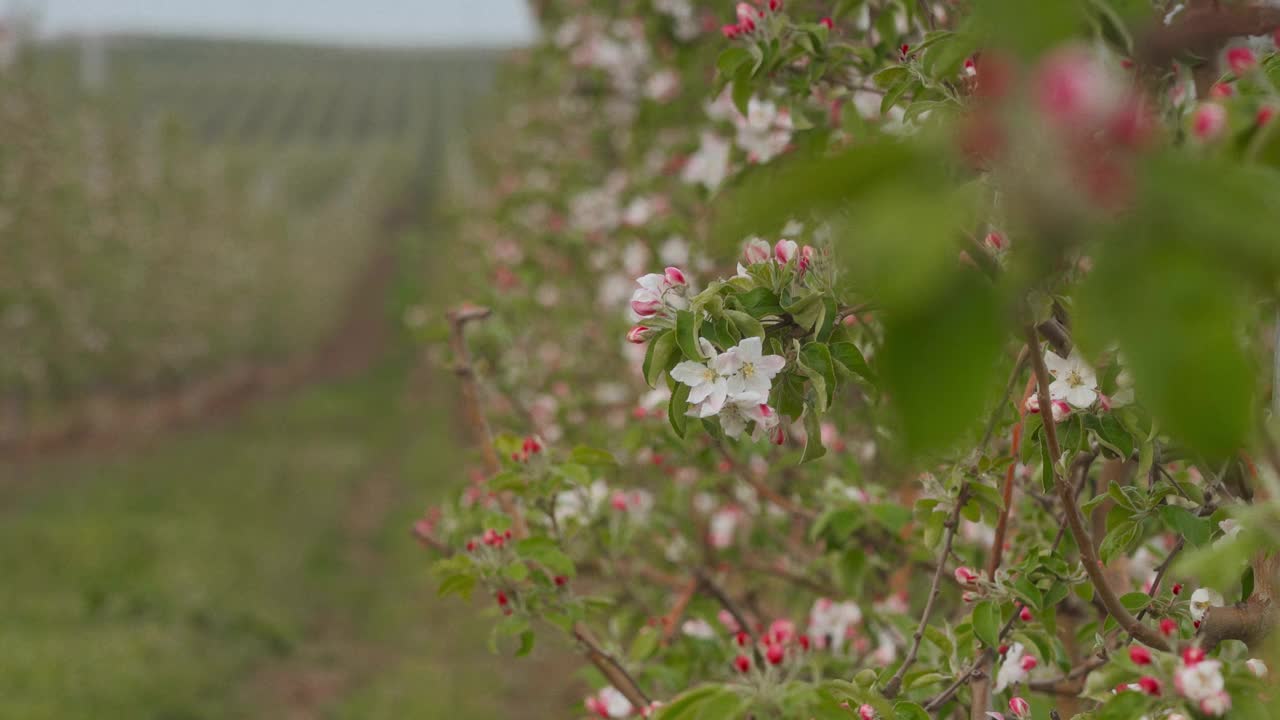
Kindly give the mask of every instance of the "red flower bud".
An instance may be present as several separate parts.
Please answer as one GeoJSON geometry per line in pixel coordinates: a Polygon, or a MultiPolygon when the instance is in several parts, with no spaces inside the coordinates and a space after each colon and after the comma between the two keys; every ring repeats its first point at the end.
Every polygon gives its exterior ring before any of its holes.
{"type": "Polygon", "coordinates": [[[738,646],[742,647],[746,647],[749,643],[750,638],[748,634],[744,631],[739,631],[736,635],[736,641],[738,646]]]}
{"type": "Polygon", "coordinates": [[[733,662],[735,668],[741,673],[747,673],[751,666],[751,661],[746,655],[737,655],[733,662]]]}
{"type": "Polygon", "coordinates": [[[1016,718],[1022,719],[1030,716],[1031,710],[1028,701],[1020,697],[1016,697],[1010,698],[1009,705],[1010,710],[1016,718]]]}
{"type": "Polygon", "coordinates": [[[1170,618],[1163,618],[1158,625],[1161,633],[1166,636],[1172,636],[1178,630],[1177,622],[1170,618]]]}
{"type": "Polygon", "coordinates": [[[562,587],[567,584],[568,580],[565,576],[561,575],[556,575],[553,579],[554,584],[558,587],[562,587]]]}
{"type": "Polygon", "coordinates": [[[1226,60],[1233,73],[1238,76],[1244,75],[1255,67],[1257,62],[1253,52],[1248,47],[1235,47],[1228,50],[1226,54],[1226,60]]]}
{"type": "Polygon", "coordinates": [[[1182,652],[1182,658],[1185,665],[1194,665],[1204,660],[1206,656],[1205,650],[1198,646],[1189,646],[1182,652]]]}
{"type": "Polygon", "coordinates": [[[504,591],[500,590],[496,592],[496,600],[499,605],[504,607],[508,605],[509,601],[507,596],[504,591]]]}
{"type": "Polygon", "coordinates": [[[777,665],[781,663],[784,658],[784,647],[780,644],[772,644],[767,647],[765,655],[768,662],[772,665],[777,665]]]}
{"type": "Polygon", "coordinates": [[[1028,672],[1038,666],[1038,661],[1036,657],[1031,655],[1024,655],[1021,659],[1020,666],[1023,670],[1028,672]]]}
{"type": "Polygon", "coordinates": [[[1144,666],[1152,663],[1152,657],[1150,652],[1146,647],[1136,645],[1129,647],[1129,657],[1135,664],[1144,666]]]}
{"type": "Polygon", "coordinates": [[[1156,678],[1149,676],[1142,676],[1137,682],[1144,693],[1153,696],[1158,696],[1161,692],[1161,687],[1160,683],[1156,678]]]}
{"type": "Polygon", "coordinates": [[[631,343],[636,344],[643,344],[647,342],[648,336],[650,330],[647,326],[641,325],[636,325],[631,328],[626,335],[626,340],[631,343]]]}
{"type": "Polygon", "coordinates": [[[687,280],[682,270],[676,267],[668,267],[663,271],[667,282],[673,285],[682,286],[687,285],[687,280]]]}
{"type": "Polygon", "coordinates": [[[1029,622],[1033,620],[1033,616],[1030,610],[1025,606],[1023,606],[1020,611],[1019,615],[1020,619],[1024,622],[1029,622]]]}
{"type": "Polygon", "coordinates": [[[820,19],[819,24],[825,27],[829,30],[833,29],[834,25],[832,18],[828,17],[824,17],[820,19]]]}

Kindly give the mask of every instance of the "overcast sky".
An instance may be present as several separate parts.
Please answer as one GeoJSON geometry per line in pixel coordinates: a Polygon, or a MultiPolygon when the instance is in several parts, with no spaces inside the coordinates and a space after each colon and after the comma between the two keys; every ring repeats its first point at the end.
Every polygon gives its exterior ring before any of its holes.
{"type": "Polygon", "coordinates": [[[533,32],[531,19],[523,0],[0,0],[0,8],[32,7],[41,19],[41,28],[48,33],[136,31],[231,34],[359,43],[415,44],[425,43],[510,44],[527,42],[533,32]]]}

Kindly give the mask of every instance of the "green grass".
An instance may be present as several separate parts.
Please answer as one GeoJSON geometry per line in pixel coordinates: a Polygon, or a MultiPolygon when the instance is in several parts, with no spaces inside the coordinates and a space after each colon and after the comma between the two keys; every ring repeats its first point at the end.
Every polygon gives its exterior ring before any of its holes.
{"type": "Polygon", "coordinates": [[[535,686],[539,661],[494,658],[485,646],[487,622],[474,608],[434,598],[429,555],[407,535],[412,519],[447,486],[458,483],[460,458],[441,406],[453,396],[435,383],[427,399],[407,401],[404,391],[405,367],[395,363],[363,378],[268,402],[229,424],[160,439],[149,448],[110,457],[66,460],[26,468],[0,468],[0,474],[19,479],[0,488],[0,618],[0,719],[290,717],[296,687],[329,686],[309,717],[382,718],[564,717],[566,698],[535,686]]]}

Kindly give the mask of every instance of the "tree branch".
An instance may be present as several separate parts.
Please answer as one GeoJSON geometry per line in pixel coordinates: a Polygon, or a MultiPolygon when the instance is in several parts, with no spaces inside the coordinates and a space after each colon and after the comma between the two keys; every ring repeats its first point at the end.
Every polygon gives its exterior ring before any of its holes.
{"type": "Polygon", "coordinates": [[[1032,349],[1031,360],[1037,383],[1040,406],[1047,421],[1043,426],[1045,439],[1053,462],[1054,484],[1063,508],[1066,523],[1076,543],[1086,572],[1105,609],[1117,622],[1120,627],[1136,639],[1153,648],[1166,651],[1170,649],[1166,640],[1158,631],[1135,619],[1123,605],[1105,577],[1091,537],[1085,527],[1071,486],[1057,469],[1061,453],[1052,416],[1052,403],[1049,392],[1049,375],[1039,348],[1039,337],[1034,326],[1026,329],[1028,344],[1032,349]]]}
{"type": "Polygon", "coordinates": [[[584,653],[590,662],[603,674],[613,687],[623,694],[637,711],[641,711],[649,706],[650,702],[635,680],[615,658],[603,650],[590,634],[586,626],[579,622],[573,629],[574,638],[583,646],[584,653]]]}

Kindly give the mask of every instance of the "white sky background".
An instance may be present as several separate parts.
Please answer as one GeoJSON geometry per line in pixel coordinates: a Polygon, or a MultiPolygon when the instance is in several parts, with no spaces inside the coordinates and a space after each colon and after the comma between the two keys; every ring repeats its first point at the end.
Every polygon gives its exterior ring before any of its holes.
{"type": "Polygon", "coordinates": [[[524,0],[0,0],[0,9],[24,8],[36,11],[42,33],[52,34],[144,31],[166,33],[231,35],[359,44],[421,45],[426,44],[469,45],[516,45],[529,43],[535,30],[524,0]]]}

